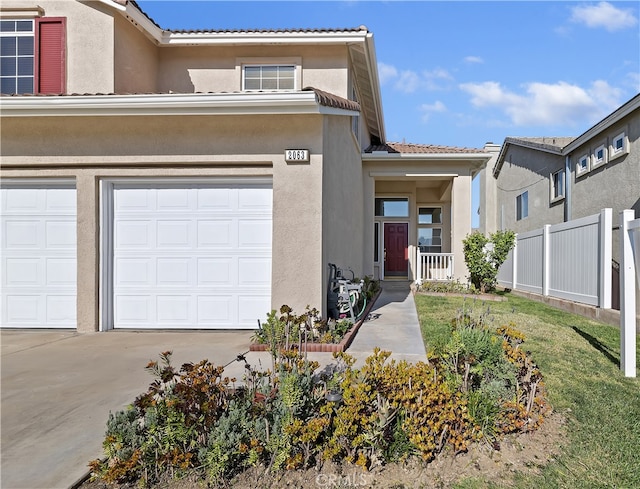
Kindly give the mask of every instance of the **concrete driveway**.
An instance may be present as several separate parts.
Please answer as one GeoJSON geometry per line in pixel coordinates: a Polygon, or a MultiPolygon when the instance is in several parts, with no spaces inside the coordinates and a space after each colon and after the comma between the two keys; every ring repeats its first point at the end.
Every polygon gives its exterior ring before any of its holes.
{"type": "MultiPolygon", "coordinates": [[[[109,412],[120,410],[146,389],[153,377],[144,369],[149,360],[157,360],[159,352],[173,350],[173,365],[179,367],[186,362],[197,362],[206,358],[216,365],[224,365],[248,350],[252,333],[247,331],[177,332],[137,332],[111,331],[106,333],[80,334],[69,331],[16,331],[4,330],[0,332],[1,348],[1,465],[0,488],[5,489],[66,489],[86,473],[88,460],[102,457],[102,443],[109,412]]],[[[232,375],[243,372],[243,365],[235,361],[226,371],[232,375]]]]}

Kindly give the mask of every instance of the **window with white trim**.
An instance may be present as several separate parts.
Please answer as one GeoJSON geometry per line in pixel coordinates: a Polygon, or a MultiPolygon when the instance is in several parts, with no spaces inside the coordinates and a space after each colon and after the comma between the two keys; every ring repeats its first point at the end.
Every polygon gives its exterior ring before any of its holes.
{"type": "Polygon", "coordinates": [[[409,217],[409,205],[408,198],[402,197],[381,197],[379,198],[375,198],[375,217],[409,217]]]}
{"type": "Polygon", "coordinates": [[[620,156],[628,152],[628,148],[627,139],[624,131],[613,138],[610,147],[610,154],[609,159],[611,160],[620,156]]]}
{"type": "Polygon", "coordinates": [[[577,162],[576,163],[576,175],[579,176],[586,173],[590,171],[590,165],[589,156],[585,154],[585,155],[580,156],[577,162]]]}
{"type": "Polygon", "coordinates": [[[592,159],[592,169],[602,165],[607,162],[607,153],[606,146],[603,144],[596,148],[593,152],[592,159]]]}
{"type": "Polygon", "coordinates": [[[421,253],[442,253],[442,207],[419,207],[418,212],[418,246],[421,253]]]}
{"type": "Polygon", "coordinates": [[[34,93],[34,73],[35,39],[34,20],[0,20],[0,81],[1,87],[0,92],[4,94],[23,94],[34,93]]]}
{"type": "Polygon", "coordinates": [[[521,220],[528,217],[528,191],[526,191],[516,197],[516,220],[521,220]]]}
{"type": "Polygon", "coordinates": [[[563,168],[551,174],[550,179],[550,201],[553,202],[560,200],[564,198],[565,190],[565,173],[563,168]]]}
{"type": "Polygon", "coordinates": [[[291,90],[295,89],[295,65],[243,65],[243,78],[242,87],[244,91],[261,90],[291,90]]]}

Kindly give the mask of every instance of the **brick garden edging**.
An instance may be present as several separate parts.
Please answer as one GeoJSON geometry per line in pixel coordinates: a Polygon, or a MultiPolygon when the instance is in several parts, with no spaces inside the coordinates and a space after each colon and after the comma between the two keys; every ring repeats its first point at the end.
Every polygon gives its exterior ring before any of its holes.
{"type": "MultiPolygon", "coordinates": [[[[362,316],[347,332],[339,343],[327,343],[307,342],[304,349],[307,352],[327,352],[331,353],[336,352],[344,352],[349,347],[363,322],[365,321],[378,298],[382,290],[380,289],[368,304],[362,316]]],[[[258,343],[250,343],[250,351],[269,351],[269,345],[258,343]]]]}

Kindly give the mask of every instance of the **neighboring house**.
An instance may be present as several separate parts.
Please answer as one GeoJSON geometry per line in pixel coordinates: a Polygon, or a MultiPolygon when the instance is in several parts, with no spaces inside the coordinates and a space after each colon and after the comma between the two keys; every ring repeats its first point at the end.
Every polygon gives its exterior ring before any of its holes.
{"type": "MultiPolygon", "coordinates": [[[[602,208],[613,208],[614,227],[618,225],[619,212],[625,209],[634,209],[640,215],[640,94],[630,100],[577,138],[548,137],[544,138],[506,138],[501,149],[492,172],[487,168],[481,177],[481,202],[486,203],[481,210],[482,231],[491,232],[497,229],[509,229],[519,233],[541,228],[546,224],[555,224],[599,213],[602,208]]],[[[614,243],[614,258],[619,250],[614,243]]]]}
{"type": "Polygon", "coordinates": [[[467,279],[461,241],[471,230],[471,179],[496,154],[477,149],[386,143],[373,34],[364,27],[349,29],[175,31],[161,29],[132,1],[3,1],[1,7],[2,89],[1,109],[2,327],[59,327],[88,332],[118,328],[254,328],[269,310],[286,303],[301,313],[307,304],[325,311],[329,262],[353,269],[356,275],[414,280],[420,277],[467,279]]]}

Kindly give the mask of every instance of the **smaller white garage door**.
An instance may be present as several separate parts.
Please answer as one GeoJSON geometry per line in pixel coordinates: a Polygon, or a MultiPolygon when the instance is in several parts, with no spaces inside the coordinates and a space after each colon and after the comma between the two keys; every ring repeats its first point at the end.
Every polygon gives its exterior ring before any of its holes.
{"type": "Polygon", "coordinates": [[[114,213],[114,294],[114,328],[227,329],[257,327],[257,319],[263,319],[270,310],[271,293],[272,185],[223,184],[217,185],[176,185],[114,186],[114,213]]]}
{"type": "Polygon", "coordinates": [[[2,287],[1,300],[1,326],[9,328],[76,328],[76,192],[74,187],[23,186],[1,188],[1,281],[2,287]]]}

